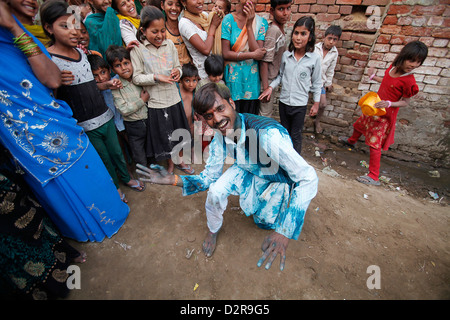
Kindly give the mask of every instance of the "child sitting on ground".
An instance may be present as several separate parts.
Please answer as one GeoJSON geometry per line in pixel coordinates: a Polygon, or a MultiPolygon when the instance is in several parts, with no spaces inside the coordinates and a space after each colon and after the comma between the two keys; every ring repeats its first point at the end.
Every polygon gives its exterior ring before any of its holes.
{"type": "Polygon", "coordinates": [[[133,70],[129,51],[123,47],[112,45],[106,50],[106,60],[110,65],[113,72],[117,74],[119,79],[122,83],[122,87],[111,91],[114,99],[114,104],[123,117],[123,121],[127,135],[132,156],[135,163],[147,166],[147,154],[146,150],[147,136],[147,103],[150,97],[148,92],[144,89],[136,85],[132,82],[133,70]]]}

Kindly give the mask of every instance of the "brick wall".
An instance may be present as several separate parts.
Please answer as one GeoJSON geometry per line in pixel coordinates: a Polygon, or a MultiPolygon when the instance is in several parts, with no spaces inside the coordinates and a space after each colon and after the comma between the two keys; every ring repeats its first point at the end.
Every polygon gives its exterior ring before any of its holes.
{"type": "MultiPolygon", "coordinates": [[[[324,134],[334,140],[340,135],[351,135],[353,122],[360,116],[360,109],[357,105],[359,98],[368,91],[377,91],[379,84],[374,82],[368,83],[367,68],[373,66],[381,76],[404,45],[413,40],[420,40],[429,47],[429,55],[423,65],[414,72],[421,92],[411,100],[410,106],[399,111],[395,142],[386,154],[396,158],[428,162],[440,166],[450,167],[450,158],[449,153],[450,145],[449,130],[450,126],[449,101],[450,56],[449,52],[450,26],[450,0],[293,0],[291,21],[286,25],[288,37],[295,21],[302,16],[309,15],[315,19],[317,42],[322,40],[325,30],[332,24],[340,25],[344,32],[338,44],[339,56],[334,79],[334,92],[328,95],[328,102],[323,119],[324,134]]],[[[257,0],[256,10],[259,14],[269,19],[270,0],[257,0]]],[[[313,131],[311,119],[306,119],[305,131],[313,131]]],[[[213,0],[205,0],[211,9],[213,0]]],[[[232,0],[233,10],[238,0],[232,0]]]]}

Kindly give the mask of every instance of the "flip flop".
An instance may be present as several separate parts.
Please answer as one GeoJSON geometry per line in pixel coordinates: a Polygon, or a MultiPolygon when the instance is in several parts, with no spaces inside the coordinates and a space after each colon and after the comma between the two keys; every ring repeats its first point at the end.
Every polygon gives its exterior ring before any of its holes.
{"type": "Polygon", "coordinates": [[[356,178],[357,181],[362,183],[368,185],[380,186],[381,185],[380,181],[377,181],[368,176],[361,176],[356,178]]]}
{"type": "Polygon", "coordinates": [[[140,185],[139,180],[134,179],[129,181],[134,181],[137,183],[133,185],[129,185],[127,184],[128,188],[129,187],[133,190],[138,192],[142,192],[144,191],[146,187],[145,184],[142,186],[140,185]]]}
{"type": "Polygon", "coordinates": [[[175,165],[176,168],[190,175],[194,173],[196,171],[188,165],[186,167],[182,167],[179,165],[175,165]]]}
{"type": "Polygon", "coordinates": [[[124,203],[128,203],[127,199],[126,198],[124,193],[122,193],[121,198],[121,199],[124,203]]]}

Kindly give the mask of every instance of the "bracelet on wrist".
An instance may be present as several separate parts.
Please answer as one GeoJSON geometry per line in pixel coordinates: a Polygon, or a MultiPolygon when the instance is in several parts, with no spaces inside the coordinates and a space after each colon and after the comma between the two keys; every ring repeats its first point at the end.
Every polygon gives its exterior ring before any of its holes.
{"type": "Polygon", "coordinates": [[[19,37],[13,38],[13,42],[15,46],[25,54],[27,58],[29,58],[37,55],[42,54],[42,51],[38,45],[34,42],[33,38],[24,32],[19,37]]]}
{"type": "Polygon", "coordinates": [[[392,102],[388,100],[387,99],[388,104],[387,108],[390,108],[392,104],[392,102]]]}
{"type": "Polygon", "coordinates": [[[375,73],[373,74],[369,77],[369,80],[371,80],[375,77],[375,73]]]}
{"type": "Polygon", "coordinates": [[[177,186],[178,182],[179,175],[178,177],[178,175],[174,175],[174,179],[175,179],[172,185],[175,186],[177,186]]]}

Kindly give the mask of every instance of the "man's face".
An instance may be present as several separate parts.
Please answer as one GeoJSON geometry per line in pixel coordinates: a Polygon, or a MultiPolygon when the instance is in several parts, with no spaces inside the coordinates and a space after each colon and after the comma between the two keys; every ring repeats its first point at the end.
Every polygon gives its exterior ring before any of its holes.
{"type": "Polygon", "coordinates": [[[234,103],[231,99],[229,100],[224,99],[216,93],[215,95],[216,97],[213,106],[206,112],[202,115],[207,123],[211,128],[219,130],[223,136],[227,136],[227,132],[232,134],[236,128],[235,127],[236,122],[237,114],[234,103]],[[227,130],[234,130],[231,132],[227,130]]]}

